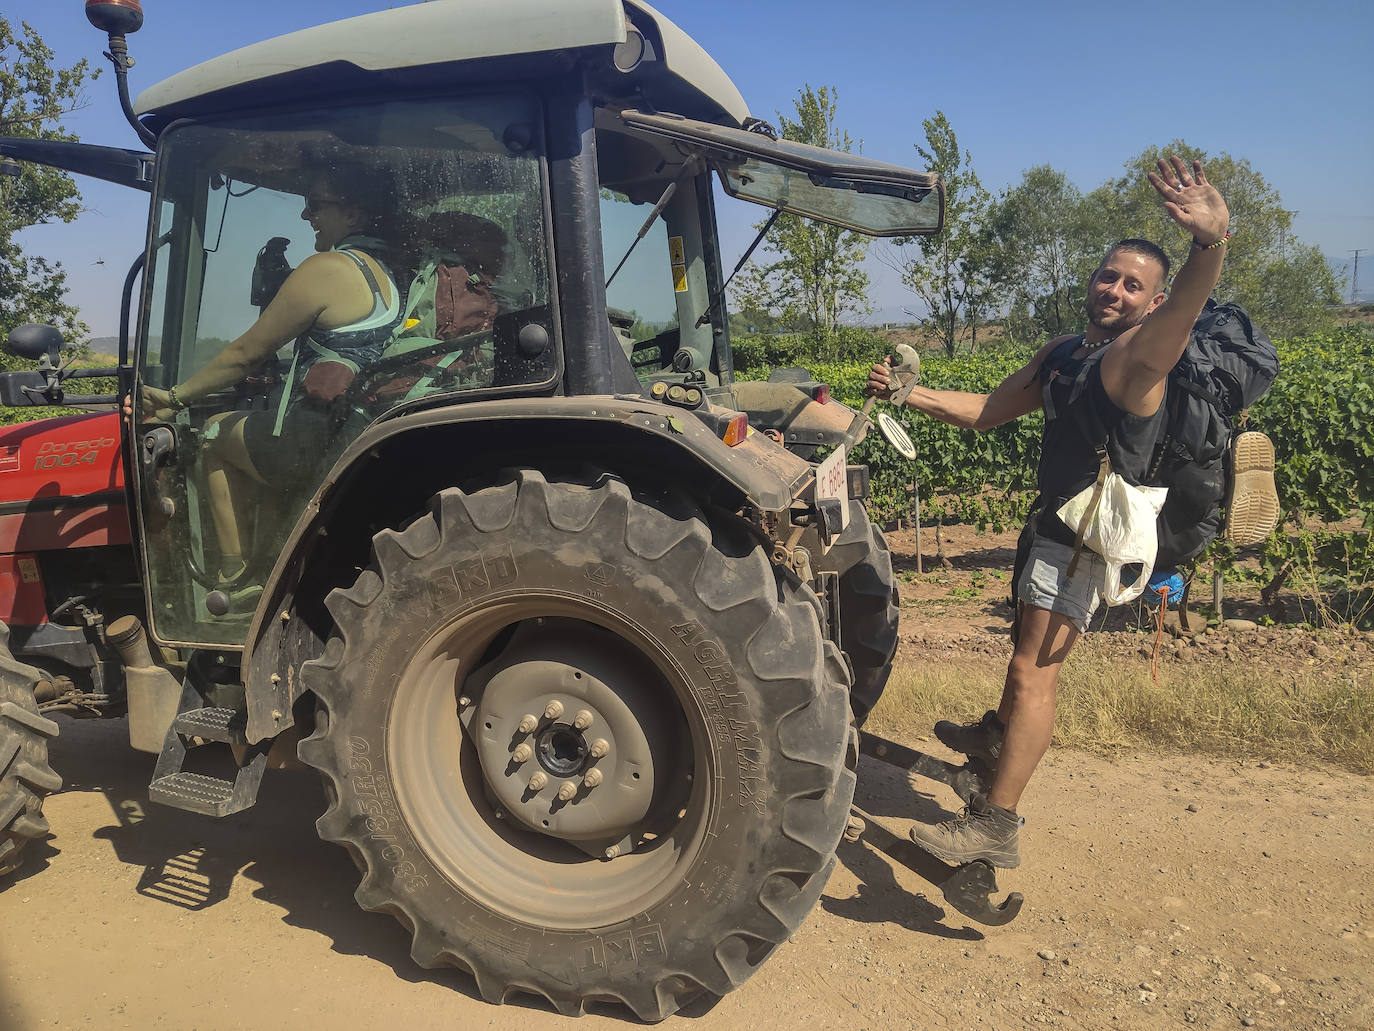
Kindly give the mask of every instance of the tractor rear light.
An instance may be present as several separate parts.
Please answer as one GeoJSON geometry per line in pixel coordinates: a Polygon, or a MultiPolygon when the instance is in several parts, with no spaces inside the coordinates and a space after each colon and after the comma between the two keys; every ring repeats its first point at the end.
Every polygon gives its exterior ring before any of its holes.
{"type": "Polygon", "coordinates": [[[814,395],[814,400],[818,403],[823,405],[829,403],[831,395],[829,384],[821,383],[817,388],[814,395]]]}
{"type": "Polygon", "coordinates": [[[749,429],[747,414],[740,414],[731,418],[727,424],[722,439],[726,445],[732,447],[736,446],[744,441],[748,435],[749,429]]]}

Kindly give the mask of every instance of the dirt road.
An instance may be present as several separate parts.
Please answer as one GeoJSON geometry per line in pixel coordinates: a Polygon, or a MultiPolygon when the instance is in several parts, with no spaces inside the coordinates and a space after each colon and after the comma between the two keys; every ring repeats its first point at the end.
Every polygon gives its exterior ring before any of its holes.
{"type": "MultiPolygon", "coordinates": [[[[1353,775],[1148,756],[1113,761],[1052,751],[1028,807],[1021,869],[1000,875],[1003,888],[1025,893],[1022,916],[1002,929],[970,926],[918,878],[860,844],[842,846],[841,860],[815,913],[749,983],[713,1007],[697,1007],[663,1026],[704,1030],[776,1027],[846,1031],[1043,1025],[1068,1028],[1374,1028],[1374,783],[1353,775]]],[[[269,773],[257,808],[219,822],[146,803],[151,758],[129,752],[122,723],[63,722],[53,759],[67,786],[46,804],[56,836],[36,845],[19,875],[0,891],[0,1028],[11,1031],[56,1027],[222,1029],[484,1028],[591,1029],[631,1024],[627,1011],[603,1008],[575,1023],[524,997],[500,1008],[481,1003],[464,974],[413,967],[406,933],[389,917],[361,913],[351,898],[357,875],[343,851],[317,841],[312,824],[324,804],[313,772],[269,773]]],[[[860,779],[859,804],[902,834],[910,819],[955,803],[946,790],[865,760],[860,779]]]]}

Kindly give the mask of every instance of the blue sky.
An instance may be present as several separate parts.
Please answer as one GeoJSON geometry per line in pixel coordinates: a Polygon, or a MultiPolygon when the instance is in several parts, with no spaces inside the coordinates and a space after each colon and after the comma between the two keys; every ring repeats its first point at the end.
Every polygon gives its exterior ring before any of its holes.
{"type": "MultiPolygon", "coordinates": [[[[923,120],[943,109],[986,187],[995,191],[1017,182],[1025,169],[1048,162],[1086,192],[1114,175],[1141,149],[1180,138],[1206,150],[1246,158],[1276,188],[1295,217],[1296,236],[1336,259],[1362,248],[1361,279],[1374,284],[1374,9],[1368,0],[1207,2],[1180,4],[981,2],[947,5],[900,0],[841,3],[800,0],[661,0],[657,7],[701,43],[733,78],[755,115],[775,122],[804,84],[837,88],[840,124],[873,158],[918,166],[923,120]]],[[[189,0],[143,0],[146,27],[130,38],[133,92],[200,61],[269,36],[389,6],[379,0],[242,0],[222,6],[189,0]]],[[[59,260],[68,268],[71,298],[97,336],[115,334],[121,281],[145,234],[145,196],[82,180],[88,211],[74,223],[30,228],[20,237],[29,251],[59,260]]],[[[107,70],[88,90],[88,106],[65,121],[86,142],[136,148],[137,140],[119,112],[112,74],[100,53],[106,40],[84,18],[82,0],[21,0],[4,13],[13,21],[27,20],[54,50],[60,67],[87,57],[107,70]]],[[[731,267],[746,243],[757,209],[725,199],[720,206],[725,256],[731,267]]],[[[898,318],[911,301],[891,272],[871,261],[876,317],[898,318]]]]}

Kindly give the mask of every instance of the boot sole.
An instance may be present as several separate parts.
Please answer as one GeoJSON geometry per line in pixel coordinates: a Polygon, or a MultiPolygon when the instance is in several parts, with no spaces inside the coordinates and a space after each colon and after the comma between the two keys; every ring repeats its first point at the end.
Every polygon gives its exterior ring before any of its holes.
{"type": "Polygon", "coordinates": [[[1238,434],[1234,443],[1232,496],[1228,504],[1226,538],[1239,547],[1255,545],[1266,539],[1278,524],[1280,509],[1274,479],[1275,453],[1272,443],[1265,434],[1253,431],[1238,434]]]}

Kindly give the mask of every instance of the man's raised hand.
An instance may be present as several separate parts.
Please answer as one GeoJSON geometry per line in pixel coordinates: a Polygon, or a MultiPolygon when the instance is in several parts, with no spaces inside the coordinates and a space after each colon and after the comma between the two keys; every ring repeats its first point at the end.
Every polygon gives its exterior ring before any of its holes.
{"type": "Polygon", "coordinates": [[[1189,232],[1200,245],[1206,246],[1225,237],[1229,223],[1229,211],[1222,196],[1206,179],[1201,162],[1195,160],[1190,171],[1186,163],[1176,155],[1170,155],[1168,161],[1162,158],[1157,161],[1159,173],[1149,172],[1148,179],[1164,201],[1165,210],[1172,219],[1189,232]]]}

